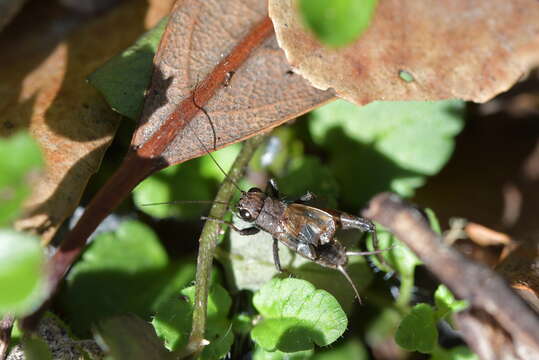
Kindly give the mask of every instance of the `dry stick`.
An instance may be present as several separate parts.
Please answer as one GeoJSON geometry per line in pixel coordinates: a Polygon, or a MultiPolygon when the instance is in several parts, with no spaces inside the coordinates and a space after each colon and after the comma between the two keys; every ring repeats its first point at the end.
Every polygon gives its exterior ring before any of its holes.
{"type": "Polygon", "coordinates": [[[381,193],[371,200],[369,207],[362,212],[363,216],[379,223],[390,230],[399,239],[412,249],[424,263],[427,268],[458,297],[469,301],[472,308],[483,310],[495,319],[500,327],[506,332],[525,341],[539,351],[539,317],[519,296],[515,294],[501,277],[487,267],[469,260],[459,253],[444,244],[440,236],[433,232],[428,224],[419,211],[406,203],[395,194],[387,193],[381,193]]]}
{"type": "Polygon", "coordinates": [[[106,216],[125,199],[138,183],[156,171],[160,170],[168,165],[162,158],[162,154],[174,140],[176,136],[200,111],[199,107],[203,107],[216,93],[223,85],[229,72],[237,70],[249,57],[254,50],[267,38],[274,32],[270,18],[266,17],[262,22],[253,27],[249,33],[238,44],[208,75],[197,87],[196,99],[197,105],[193,102],[193,94],[182,101],[174,111],[148,141],[139,147],[133,146],[120,167],[93,199],[76,225],[65,238],[58,250],[49,262],[49,299],[33,314],[22,320],[22,327],[28,330],[35,329],[41,316],[48,307],[50,300],[57,290],[58,286],[70,267],[84,249],[87,239],[106,216]]]}
{"type": "MultiPolygon", "coordinates": [[[[215,255],[216,244],[219,236],[222,224],[215,221],[206,221],[200,237],[197,263],[195,296],[194,301],[195,305],[193,315],[192,330],[187,348],[178,356],[183,357],[202,351],[204,345],[209,344],[204,339],[206,323],[208,293],[210,284],[210,278],[213,258],[215,255]]],[[[245,168],[248,164],[258,146],[263,142],[266,136],[260,135],[247,140],[244,144],[221,187],[215,199],[216,203],[212,207],[208,217],[215,219],[222,219],[228,210],[227,206],[222,204],[230,202],[236,190],[235,184],[240,180],[244,173],[245,168]]]]}
{"type": "Polygon", "coordinates": [[[9,344],[10,346],[12,328],[14,323],[14,318],[9,315],[5,315],[0,321],[0,360],[4,360],[8,354],[9,344]]]}

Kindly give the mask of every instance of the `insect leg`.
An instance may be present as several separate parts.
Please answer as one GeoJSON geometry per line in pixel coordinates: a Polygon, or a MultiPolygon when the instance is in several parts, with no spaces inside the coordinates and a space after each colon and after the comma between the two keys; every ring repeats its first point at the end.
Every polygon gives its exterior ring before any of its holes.
{"type": "Polygon", "coordinates": [[[341,213],[340,216],[341,225],[343,230],[350,229],[358,229],[364,232],[374,233],[376,230],[375,226],[370,220],[357,216],[352,215],[345,213],[341,213]]]}
{"type": "Polygon", "coordinates": [[[259,232],[261,230],[255,227],[250,227],[242,229],[241,229],[237,227],[232,223],[222,220],[203,216],[203,217],[200,218],[203,220],[208,220],[216,222],[227,225],[237,232],[241,235],[245,235],[245,236],[249,235],[253,235],[259,232]]]}
{"type": "Polygon", "coordinates": [[[282,272],[282,268],[280,263],[279,252],[278,244],[278,240],[277,238],[273,238],[273,256],[274,262],[276,269],[280,272],[282,272]]]}

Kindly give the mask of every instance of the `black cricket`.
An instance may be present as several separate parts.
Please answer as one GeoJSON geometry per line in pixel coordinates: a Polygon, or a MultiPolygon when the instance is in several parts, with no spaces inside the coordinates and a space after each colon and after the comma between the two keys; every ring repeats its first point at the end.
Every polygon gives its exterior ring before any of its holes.
{"type": "Polygon", "coordinates": [[[359,301],[360,297],[356,287],[345,269],[350,255],[370,255],[380,253],[388,249],[365,252],[350,252],[335,238],[336,230],[356,229],[373,234],[375,245],[377,243],[375,226],[370,220],[333,209],[324,209],[307,204],[315,197],[310,191],[296,201],[290,202],[280,199],[279,192],[275,181],[271,179],[265,192],[255,187],[246,192],[242,191],[242,195],[236,207],[238,216],[243,220],[253,225],[251,227],[240,229],[233,224],[216,219],[204,218],[227,224],[235,231],[242,235],[253,235],[262,230],[273,236],[273,256],[275,265],[278,271],[282,271],[278,251],[278,242],[282,243],[296,253],[322,266],[338,270],[343,274],[352,287],[359,301]]]}

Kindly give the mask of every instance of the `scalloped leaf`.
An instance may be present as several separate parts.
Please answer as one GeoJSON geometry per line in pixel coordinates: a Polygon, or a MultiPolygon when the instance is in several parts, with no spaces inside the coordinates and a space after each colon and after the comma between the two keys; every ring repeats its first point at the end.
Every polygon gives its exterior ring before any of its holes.
{"type": "Polygon", "coordinates": [[[31,312],[39,303],[42,299],[45,282],[43,269],[44,259],[43,251],[37,238],[26,234],[7,229],[0,229],[0,284],[2,284],[2,291],[0,291],[0,315],[7,313],[18,315],[22,315],[31,312]]]}
{"type": "Polygon", "coordinates": [[[323,346],[329,345],[341,336],[347,328],[347,317],[336,299],[329,293],[323,290],[316,290],[314,286],[305,280],[287,278],[289,279],[273,279],[261,288],[254,296],[253,303],[263,318],[252,330],[251,337],[259,346],[269,351],[277,350],[285,352],[294,352],[312,349],[314,345],[323,346]]]}
{"type": "Polygon", "coordinates": [[[418,351],[424,353],[430,353],[434,350],[438,340],[438,332],[436,326],[436,320],[433,308],[430,305],[423,303],[416,305],[408,315],[403,319],[396,332],[395,337],[396,343],[405,349],[412,351],[418,351]]]}

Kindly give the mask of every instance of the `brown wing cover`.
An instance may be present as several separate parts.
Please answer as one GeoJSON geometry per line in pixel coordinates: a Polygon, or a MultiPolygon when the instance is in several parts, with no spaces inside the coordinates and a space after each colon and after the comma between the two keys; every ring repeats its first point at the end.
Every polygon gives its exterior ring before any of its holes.
{"type": "Polygon", "coordinates": [[[321,209],[302,204],[293,203],[288,206],[285,211],[281,223],[285,232],[302,242],[307,242],[317,246],[320,242],[320,238],[324,243],[328,239],[332,239],[335,233],[337,224],[333,215],[321,209]]]}

